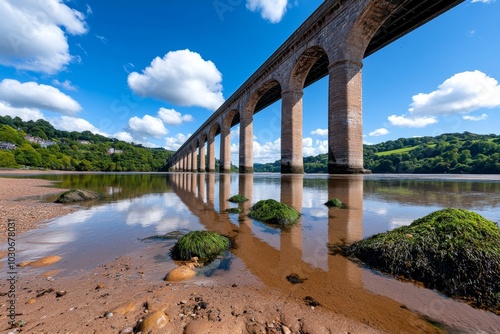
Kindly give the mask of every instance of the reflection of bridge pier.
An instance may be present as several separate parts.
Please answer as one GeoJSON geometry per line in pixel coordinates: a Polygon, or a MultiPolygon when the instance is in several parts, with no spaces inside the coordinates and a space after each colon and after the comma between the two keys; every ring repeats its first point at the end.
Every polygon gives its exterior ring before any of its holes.
{"type": "MultiPolygon", "coordinates": [[[[385,329],[390,328],[391,319],[398,318],[408,322],[408,332],[419,332],[427,325],[412,312],[401,308],[399,303],[386,297],[374,294],[364,288],[362,278],[362,268],[339,255],[327,255],[326,242],[334,243],[342,241],[351,242],[362,238],[363,201],[363,177],[334,178],[328,179],[328,198],[337,197],[347,205],[348,209],[327,209],[330,216],[313,224],[328,224],[328,233],[321,235],[316,239],[303,239],[303,229],[301,223],[279,233],[279,249],[257,236],[256,225],[247,215],[251,200],[240,207],[245,208],[245,213],[240,215],[238,221],[222,210],[222,206],[227,200],[230,189],[230,176],[220,177],[218,186],[214,173],[206,173],[207,204],[189,187],[180,187],[176,183],[183,180],[176,175],[171,178],[173,184],[172,189],[193,214],[197,216],[206,229],[234,237],[238,248],[231,250],[245,265],[248,270],[262,281],[267,287],[281,290],[284,294],[299,298],[311,296],[328,309],[345,314],[364,322],[370,318],[373,326],[385,329]],[[285,277],[293,273],[308,279],[300,285],[292,285],[285,277]],[[327,258],[328,268],[321,268],[310,263],[316,257],[321,257],[320,262],[327,258]],[[214,196],[219,196],[221,204],[220,212],[214,210],[214,196]],[[382,310],[388,316],[384,318],[380,316],[382,310]],[[219,194],[213,193],[217,186],[219,194]]],[[[281,180],[281,201],[302,210],[303,194],[303,175],[285,175],[281,180]]],[[[252,200],[254,175],[239,175],[239,193],[252,200]]],[[[319,189],[318,196],[326,196],[324,189],[319,189]]],[[[198,181],[199,192],[203,191],[198,181]]],[[[303,215],[302,220],[311,218],[303,215]]]]}
{"type": "Polygon", "coordinates": [[[224,173],[219,175],[219,203],[220,213],[225,212],[229,208],[229,204],[228,200],[230,197],[230,174],[224,173]]]}
{"type": "MultiPolygon", "coordinates": [[[[328,244],[349,244],[362,239],[363,215],[363,177],[354,175],[340,178],[328,177],[328,198],[338,198],[346,205],[347,209],[331,208],[328,211],[328,244]]],[[[329,275],[335,276],[330,279],[337,280],[346,279],[362,288],[362,278],[360,269],[353,263],[345,261],[335,256],[328,256],[329,275]],[[336,269],[341,265],[346,268],[339,273],[336,269]]]]}

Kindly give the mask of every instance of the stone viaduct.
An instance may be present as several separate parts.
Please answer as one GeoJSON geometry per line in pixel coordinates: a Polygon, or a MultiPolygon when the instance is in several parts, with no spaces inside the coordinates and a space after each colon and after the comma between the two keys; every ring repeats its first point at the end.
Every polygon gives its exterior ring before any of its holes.
{"type": "Polygon", "coordinates": [[[327,0],[272,54],[270,58],[227,99],[178,150],[167,163],[173,171],[215,172],[215,137],[220,134],[220,172],[230,172],[230,128],[240,124],[239,157],[239,173],[253,173],[253,115],[282,98],[281,125],[281,173],[303,173],[302,132],[303,117],[302,98],[304,88],[327,75],[329,76],[328,104],[328,173],[364,173],[363,163],[362,104],[362,73],[363,59],[404,35],[462,2],[464,0],[327,0]]]}

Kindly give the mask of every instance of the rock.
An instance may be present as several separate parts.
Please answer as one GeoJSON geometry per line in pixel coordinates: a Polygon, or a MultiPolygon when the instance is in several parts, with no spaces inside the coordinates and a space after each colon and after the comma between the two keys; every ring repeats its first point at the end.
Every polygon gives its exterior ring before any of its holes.
{"type": "Polygon", "coordinates": [[[23,262],[18,264],[19,267],[24,267],[28,266],[35,267],[42,267],[51,265],[55,263],[56,263],[62,259],[60,256],[49,256],[33,261],[29,261],[23,262]]]}
{"type": "Polygon", "coordinates": [[[250,213],[247,215],[251,218],[268,224],[277,225],[282,227],[294,224],[298,220],[300,213],[295,209],[283,203],[278,202],[272,199],[262,200],[258,202],[250,209],[250,213]]]}
{"type": "Polygon", "coordinates": [[[183,281],[191,278],[195,276],[196,272],[192,269],[186,266],[181,266],[176,268],[169,272],[165,278],[166,281],[174,282],[183,281]]]}
{"type": "Polygon", "coordinates": [[[123,305],[118,306],[110,311],[110,313],[125,315],[136,310],[136,307],[134,303],[132,302],[128,302],[130,303],[121,304],[123,305]]]}
{"type": "Polygon", "coordinates": [[[104,196],[96,192],[88,190],[73,190],[75,189],[64,192],[55,202],[58,203],[70,203],[86,201],[91,200],[100,199],[104,196]]]}
{"type": "Polygon", "coordinates": [[[287,327],[283,325],[282,328],[282,330],[283,334],[291,334],[291,330],[287,327]]]}
{"type": "Polygon", "coordinates": [[[344,209],[347,208],[345,204],[337,198],[331,198],[325,203],[323,204],[330,208],[334,208],[333,207],[344,209]]]}
{"type": "Polygon", "coordinates": [[[27,304],[30,305],[28,304],[32,304],[36,303],[37,300],[33,298],[29,300],[25,303],[27,304]]]}
{"type": "Polygon", "coordinates": [[[104,285],[101,283],[99,283],[96,287],[96,288],[94,289],[99,290],[104,288],[104,285]]]}
{"type": "Polygon", "coordinates": [[[148,333],[151,331],[154,333],[161,329],[167,325],[169,321],[169,317],[162,311],[159,310],[154,312],[146,317],[138,326],[138,330],[143,333],[148,333]]]}
{"type": "Polygon", "coordinates": [[[194,257],[198,257],[200,262],[205,263],[209,262],[216,258],[217,256],[230,247],[230,239],[215,232],[207,231],[191,231],[181,238],[178,241],[171,250],[171,255],[174,260],[190,261],[194,257]]]}
{"type": "Polygon", "coordinates": [[[59,298],[65,296],[67,293],[67,291],[57,291],[56,294],[56,298],[59,298]]]}

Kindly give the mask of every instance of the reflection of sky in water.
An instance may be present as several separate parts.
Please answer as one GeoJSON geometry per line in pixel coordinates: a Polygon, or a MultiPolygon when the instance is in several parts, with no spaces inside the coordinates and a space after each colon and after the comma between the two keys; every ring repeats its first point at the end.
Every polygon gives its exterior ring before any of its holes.
{"type": "Polygon", "coordinates": [[[203,229],[197,217],[193,215],[176,195],[171,193],[151,194],[140,197],[107,204],[76,212],[54,220],[51,224],[44,228],[21,235],[18,239],[18,261],[25,261],[56,254],[62,256],[61,267],[75,270],[87,267],[92,267],[110,260],[135,249],[143,244],[140,239],[153,235],[179,230],[203,229]],[[78,268],[72,267],[71,263],[78,264],[78,268]],[[94,260],[98,258],[98,264],[94,260]]]}
{"type": "MultiPolygon", "coordinates": [[[[328,270],[328,242],[337,242],[345,237],[355,240],[409,224],[416,219],[442,208],[428,198],[426,194],[446,196],[446,203],[466,203],[469,208],[496,222],[500,220],[499,212],[493,203],[500,203],[500,194],[493,188],[489,193],[467,192],[448,193],[453,184],[444,184],[443,189],[424,180],[411,186],[418,188],[399,186],[394,191],[383,179],[374,183],[373,178],[365,179],[363,195],[363,181],[347,182],[330,182],[330,187],[341,187],[328,190],[327,176],[316,177],[311,184],[307,182],[301,193],[292,195],[302,201],[301,236],[299,232],[302,260],[317,268],[328,270]],[[353,201],[348,210],[328,209],[324,204],[330,194],[337,192],[353,201]],[[480,210],[474,210],[476,204],[480,210]]],[[[21,262],[49,255],[63,255],[61,266],[76,270],[76,266],[93,267],[97,258],[100,264],[145,245],[140,239],[149,236],[179,230],[205,229],[198,218],[173,191],[139,196],[85,209],[54,220],[47,227],[21,235],[18,241],[18,258],[21,262]],[[71,268],[70,262],[75,263],[75,267],[71,268]]],[[[280,176],[254,175],[251,203],[270,198],[280,201],[280,176]]],[[[281,246],[280,230],[252,220],[252,235],[278,251],[281,246]]],[[[228,203],[219,194],[221,175],[215,175],[213,189],[214,209],[217,214],[221,209],[221,199],[226,207],[238,205],[228,203]]],[[[209,186],[208,174],[203,175],[205,182],[200,182],[200,176],[193,174],[196,179],[195,195],[184,192],[183,199],[190,201],[193,196],[206,203],[206,187],[198,197],[198,185],[209,186]]],[[[229,182],[227,197],[238,194],[240,177],[234,174],[224,179],[229,182]]],[[[230,215],[229,219],[236,228],[239,224],[238,215],[230,215]]],[[[293,186],[294,192],[301,188],[293,186]]]]}

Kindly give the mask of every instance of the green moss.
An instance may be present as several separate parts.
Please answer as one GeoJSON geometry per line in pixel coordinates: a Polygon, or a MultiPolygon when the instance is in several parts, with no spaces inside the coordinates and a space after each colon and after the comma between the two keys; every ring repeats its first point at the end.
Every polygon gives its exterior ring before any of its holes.
{"type": "Polygon", "coordinates": [[[500,240],[500,229],[495,223],[488,220],[476,213],[459,209],[444,209],[430,214],[414,221],[411,225],[402,227],[389,232],[378,234],[347,247],[344,254],[357,257],[365,263],[386,273],[422,282],[429,288],[436,289],[450,296],[464,299],[475,306],[488,309],[500,315],[500,240]]]}
{"type": "Polygon", "coordinates": [[[176,240],[183,236],[185,234],[181,231],[174,231],[161,235],[155,235],[141,239],[144,241],[147,240],[176,240]]]}
{"type": "Polygon", "coordinates": [[[245,196],[238,194],[229,198],[228,201],[234,203],[242,203],[248,201],[248,200],[245,196]]]}
{"type": "Polygon", "coordinates": [[[200,262],[209,262],[217,257],[222,252],[230,247],[230,240],[226,237],[214,232],[206,231],[193,231],[180,238],[171,251],[171,255],[174,260],[182,260],[186,261],[190,260],[194,257],[198,257],[200,262]]]}
{"type": "Polygon", "coordinates": [[[341,208],[347,208],[345,204],[337,198],[331,198],[333,199],[329,199],[326,203],[323,204],[330,208],[334,207],[341,208]]]}
{"type": "Polygon", "coordinates": [[[240,208],[236,207],[234,208],[230,208],[226,209],[226,212],[234,214],[238,214],[242,212],[242,210],[240,208]]]}
{"type": "Polygon", "coordinates": [[[276,201],[271,199],[266,200],[262,200],[258,202],[250,209],[250,213],[248,215],[250,218],[258,220],[262,222],[282,226],[286,226],[292,224],[296,222],[300,215],[298,211],[291,207],[285,204],[276,201]]]}

